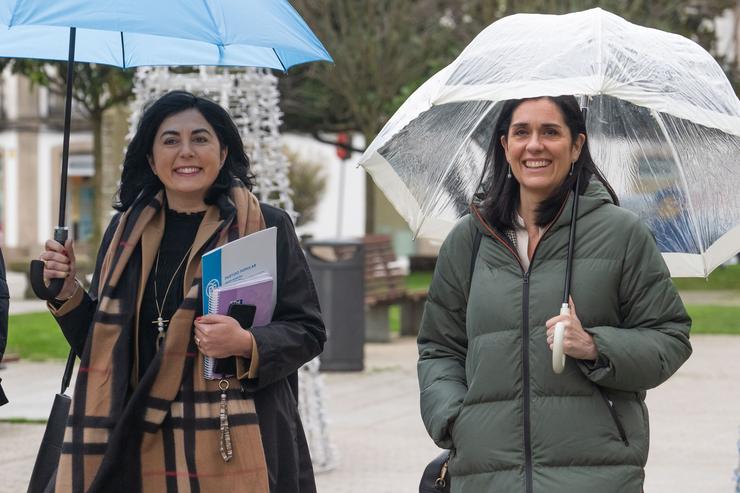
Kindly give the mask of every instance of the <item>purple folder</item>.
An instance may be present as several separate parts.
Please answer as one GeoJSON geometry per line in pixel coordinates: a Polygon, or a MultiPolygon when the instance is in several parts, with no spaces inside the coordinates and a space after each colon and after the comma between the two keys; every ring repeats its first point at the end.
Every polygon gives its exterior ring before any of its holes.
{"type": "MultiPolygon", "coordinates": [[[[256,309],[252,327],[266,326],[271,321],[272,313],[272,291],[273,279],[267,274],[263,272],[241,282],[212,290],[208,302],[208,313],[226,315],[231,303],[238,303],[254,305],[256,309]]],[[[217,379],[233,375],[232,365],[227,365],[228,370],[223,372],[222,366],[217,359],[205,356],[204,361],[203,375],[205,379],[210,380],[217,379]]]]}
{"type": "Polygon", "coordinates": [[[230,286],[218,288],[214,290],[209,301],[209,313],[226,314],[230,304],[236,302],[255,305],[256,309],[253,326],[257,327],[266,325],[270,322],[272,305],[272,287],[273,279],[267,277],[256,281],[252,279],[230,286]]]}

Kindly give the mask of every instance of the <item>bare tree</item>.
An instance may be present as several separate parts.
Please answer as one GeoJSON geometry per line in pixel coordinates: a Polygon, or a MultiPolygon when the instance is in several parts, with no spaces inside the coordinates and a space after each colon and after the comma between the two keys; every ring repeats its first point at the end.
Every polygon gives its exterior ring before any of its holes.
{"type": "MultiPolygon", "coordinates": [[[[293,3],[334,57],[334,64],[313,64],[295,72],[282,80],[283,108],[288,126],[314,133],[321,131],[359,131],[368,143],[408,95],[429,75],[447,63],[453,53],[440,54],[448,49],[445,42],[451,39],[451,31],[439,23],[438,7],[440,2],[434,0],[297,0],[293,3]]],[[[369,179],[366,188],[366,232],[374,231],[375,187],[369,179]]]]}
{"type": "MultiPolygon", "coordinates": [[[[512,0],[295,0],[293,4],[316,33],[334,58],[334,64],[314,64],[295,70],[281,81],[286,127],[315,134],[322,132],[357,131],[369,142],[403,101],[426,79],[452,61],[469,42],[484,28],[501,17],[519,12],[562,13],[577,11],[598,6],[638,23],[686,35],[711,50],[715,38],[712,20],[733,4],[734,0],[512,0]]],[[[366,232],[374,231],[375,187],[368,179],[366,232]]]]}

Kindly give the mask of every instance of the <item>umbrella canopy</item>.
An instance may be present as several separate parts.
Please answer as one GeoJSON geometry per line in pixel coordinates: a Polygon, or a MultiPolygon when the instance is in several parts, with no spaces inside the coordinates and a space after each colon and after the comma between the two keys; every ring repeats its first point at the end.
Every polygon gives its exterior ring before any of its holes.
{"type": "Polygon", "coordinates": [[[736,161],[740,153],[740,104],[720,66],[703,48],[681,36],[635,25],[598,8],[566,15],[518,14],[499,20],[480,33],[455,61],[423,84],[397,111],[368,148],[360,161],[417,235],[442,240],[458,218],[465,214],[481,180],[486,154],[502,100],[570,94],[585,96],[590,149],[597,165],[619,195],[623,205],[640,215],[651,226],[673,276],[704,276],[740,250],[740,169],[736,161]]]}
{"type": "Polygon", "coordinates": [[[145,65],[201,65],[256,66],[285,70],[297,64],[321,60],[331,61],[331,57],[297,12],[284,0],[128,0],[124,2],[109,0],[1,0],[0,5],[0,25],[5,27],[0,33],[0,56],[57,60],[68,60],[67,47],[70,27],[77,27],[75,60],[116,66],[124,68],[145,65]]]}
{"type": "MultiPolygon", "coordinates": [[[[54,233],[54,239],[63,244],[67,238],[65,223],[73,63],[78,61],[111,65],[124,68],[142,65],[187,65],[254,66],[286,70],[293,65],[318,60],[331,61],[331,57],[303,20],[286,0],[125,0],[0,0],[0,57],[67,60],[67,87],[62,155],[59,221],[54,233]]],[[[31,263],[31,285],[38,298],[52,299],[61,289],[64,280],[54,279],[47,288],[43,280],[43,263],[34,259],[31,263]]]]}

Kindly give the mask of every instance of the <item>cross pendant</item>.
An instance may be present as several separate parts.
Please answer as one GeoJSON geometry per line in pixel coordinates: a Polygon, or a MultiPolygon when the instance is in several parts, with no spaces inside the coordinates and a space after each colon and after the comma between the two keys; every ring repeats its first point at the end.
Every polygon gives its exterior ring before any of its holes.
{"type": "Polygon", "coordinates": [[[156,320],[152,321],[152,323],[157,325],[157,329],[161,335],[164,331],[166,326],[166,324],[170,321],[163,319],[160,314],[156,320]]]}
{"type": "Polygon", "coordinates": [[[152,323],[157,325],[158,335],[157,334],[156,344],[158,350],[161,346],[165,337],[165,330],[166,324],[170,321],[164,319],[160,316],[154,321],[152,323]]]}

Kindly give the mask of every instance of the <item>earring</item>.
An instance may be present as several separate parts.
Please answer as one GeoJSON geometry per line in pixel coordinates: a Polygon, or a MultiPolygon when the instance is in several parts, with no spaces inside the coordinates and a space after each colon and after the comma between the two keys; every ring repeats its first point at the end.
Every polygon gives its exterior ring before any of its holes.
{"type": "Polygon", "coordinates": [[[511,179],[512,175],[511,170],[511,165],[509,164],[507,173],[506,177],[507,179],[511,179]]]}
{"type": "Polygon", "coordinates": [[[573,175],[574,167],[575,162],[572,162],[571,167],[569,172],[569,176],[572,176],[573,175]]]}

